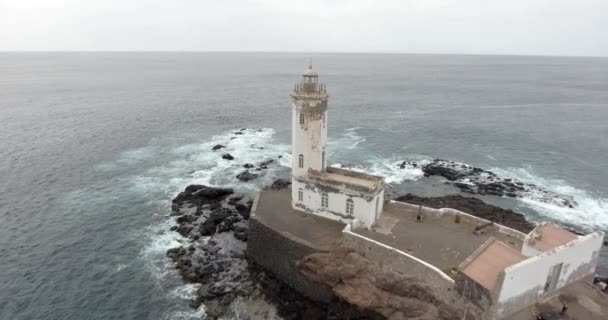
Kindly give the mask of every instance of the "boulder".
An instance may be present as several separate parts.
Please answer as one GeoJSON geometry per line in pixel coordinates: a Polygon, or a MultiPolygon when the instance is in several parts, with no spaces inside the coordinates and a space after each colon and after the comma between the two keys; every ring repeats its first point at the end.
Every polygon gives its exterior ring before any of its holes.
{"type": "Polygon", "coordinates": [[[234,160],[234,158],[231,154],[227,153],[222,155],[222,159],[229,160],[234,160]]]}
{"type": "Polygon", "coordinates": [[[256,179],[259,175],[252,173],[249,172],[249,170],[245,170],[236,176],[239,180],[245,182],[256,179]]]}
{"type": "Polygon", "coordinates": [[[225,148],[225,146],[220,144],[215,145],[212,149],[212,151],[216,151],[221,149],[224,148],[225,148]]]}

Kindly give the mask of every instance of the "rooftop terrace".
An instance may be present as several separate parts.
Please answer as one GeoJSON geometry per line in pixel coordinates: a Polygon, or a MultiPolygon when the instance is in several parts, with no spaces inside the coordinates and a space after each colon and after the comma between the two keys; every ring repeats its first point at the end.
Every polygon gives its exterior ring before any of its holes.
{"type": "Polygon", "coordinates": [[[321,172],[315,171],[309,172],[309,177],[319,183],[342,184],[361,190],[369,192],[375,192],[380,190],[384,185],[384,178],[359,172],[333,167],[327,167],[325,171],[321,172]]]}
{"type": "Polygon", "coordinates": [[[424,215],[419,223],[417,219],[418,211],[401,206],[397,203],[387,202],[384,207],[384,211],[375,230],[356,230],[357,233],[388,245],[415,256],[445,271],[457,267],[491,237],[502,241],[515,250],[520,251],[522,246],[522,240],[503,234],[491,225],[480,230],[478,225],[468,223],[463,220],[458,223],[450,216],[436,217],[424,215]]]}

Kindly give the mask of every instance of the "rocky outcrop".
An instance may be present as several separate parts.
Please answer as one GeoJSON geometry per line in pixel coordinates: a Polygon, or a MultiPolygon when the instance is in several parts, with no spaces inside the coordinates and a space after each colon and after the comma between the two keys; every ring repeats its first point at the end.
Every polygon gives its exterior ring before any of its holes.
{"type": "Polygon", "coordinates": [[[222,159],[229,160],[234,160],[234,158],[231,154],[227,153],[222,155],[222,159]]]}
{"type": "MultiPolygon", "coordinates": [[[[267,311],[257,314],[238,314],[238,308],[234,305],[240,300],[252,301],[257,299],[271,302],[283,319],[303,320],[342,319],[379,319],[371,313],[361,312],[351,305],[343,301],[336,300],[328,304],[315,302],[303,296],[286,285],[277,278],[254,265],[250,265],[245,257],[246,243],[248,239],[249,222],[252,200],[242,195],[234,195],[232,189],[211,187],[200,185],[190,185],[175,198],[172,204],[172,215],[176,217],[176,226],[171,228],[185,237],[182,245],[167,251],[167,255],[175,264],[185,282],[201,284],[192,303],[193,308],[204,303],[207,317],[213,319],[225,318],[260,319],[268,318],[267,311]]],[[[268,188],[284,188],[289,186],[288,180],[276,180],[268,188]]]]}
{"type": "Polygon", "coordinates": [[[379,315],[386,319],[453,320],[461,319],[463,312],[455,305],[450,305],[434,296],[431,289],[419,280],[405,276],[389,268],[385,268],[353,251],[343,248],[339,248],[329,253],[319,253],[306,256],[298,265],[300,271],[313,281],[329,285],[337,297],[362,310],[379,315]]]}
{"type": "Polygon", "coordinates": [[[258,174],[250,173],[249,170],[245,170],[235,177],[241,181],[245,182],[256,179],[259,175],[258,174]]]}
{"type": "Polygon", "coordinates": [[[565,207],[574,208],[577,204],[571,197],[546,190],[536,185],[520,181],[510,178],[504,178],[491,171],[457,162],[439,159],[432,160],[432,162],[422,165],[413,161],[404,161],[397,165],[402,169],[409,168],[420,168],[423,172],[425,176],[440,176],[446,178],[448,183],[458,188],[463,192],[472,194],[485,195],[490,195],[513,198],[522,197],[532,198],[539,201],[565,207]]]}
{"type": "Polygon", "coordinates": [[[276,179],[271,185],[266,187],[265,189],[274,190],[279,190],[287,188],[291,185],[291,181],[283,179],[276,179]]]}
{"type": "Polygon", "coordinates": [[[439,197],[421,197],[411,194],[407,194],[396,198],[394,200],[438,209],[443,208],[451,208],[495,222],[520,231],[524,233],[528,233],[534,228],[534,224],[526,220],[523,214],[515,212],[510,209],[504,209],[488,204],[477,198],[471,197],[466,197],[459,195],[451,195],[439,197]]]}
{"type": "Polygon", "coordinates": [[[212,149],[212,151],[216,151],[221,149],[224,148],[225,148],[225,146],[220,144],[215,145],[212,149]]]}

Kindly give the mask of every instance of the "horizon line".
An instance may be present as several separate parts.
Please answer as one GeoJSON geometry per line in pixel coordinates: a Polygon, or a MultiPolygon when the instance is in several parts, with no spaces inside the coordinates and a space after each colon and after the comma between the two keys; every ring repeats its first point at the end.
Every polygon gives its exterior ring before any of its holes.
{"type": "Polygon", "coordinates": [[[271,50],[267,51],[261,50],[245,50],[241,51],[233,50],[0,50],[0,54],[7,53],[197,53],[210,54],[217,53],[240,54],[325,54],[380,55],[448,55],[471,56],[503,56],[526,57],[551,57],[574,58],[608,58],[608,55],[604,56],[596,55],[570,55],[548,54],[532,54],[510,53],[445,53],[423,52],[387,51],[277,51],[271,50]]]}

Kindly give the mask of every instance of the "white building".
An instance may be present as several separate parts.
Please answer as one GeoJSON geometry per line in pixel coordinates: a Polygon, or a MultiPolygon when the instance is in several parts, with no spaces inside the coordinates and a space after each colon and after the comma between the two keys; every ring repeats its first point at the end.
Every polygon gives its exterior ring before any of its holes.
{"type": "Polygon", "coordinates": [[[327,109],[328,95],[324,85],[318,82],[318,74],[311,66],[303,73],[302,82],[295,85],[291,95],[293,104],[292,115],[292,205],[294,209],[347,223],[354,222],[355,226],[371,228],[380,216],[383,210],[384,188],[384,178],[339,168],[327,167],[326,161],[327,129],[328,124],[327,109]]]}

